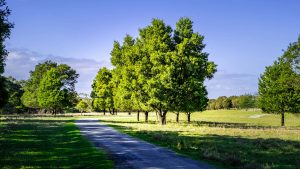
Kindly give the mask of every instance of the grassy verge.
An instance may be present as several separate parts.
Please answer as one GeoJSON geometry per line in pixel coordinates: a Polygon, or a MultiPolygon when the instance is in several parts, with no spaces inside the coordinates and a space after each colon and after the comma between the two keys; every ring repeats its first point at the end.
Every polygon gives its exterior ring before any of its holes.
{"type": "Polygon", "coordinates": [[[26,119],[1,120],[0,125],[0,166],[3,168],[109,168],[113,168],[113,163],[109,160],[103,151],[95,148],[85,139],[80,135],[79,131],[70,118],[24,118],[26,119]]]}
{"type": "MultiPolygon", "coordinates": [[[[286,119],[290,122],[289,127],[284,129],[279,127],[280,123],[276,123],[271,120],[276,119],[276,115],[269,115],[258,118],[249,118],[250,116],[260,114],[260,112],[253,112],[221,111],[219,115],[215,112],[209,112],[199,113],[194,119],[199,120],[189,124],[182,122],[178,124],[170,120],[166,126],[160,126],[154,122],[155,117],[154,115],[149,119],[153,119],[147,124],[140,122],[136,122],[136,118],[134,115],[130,116],[126,115],[99,117],[101,121],[119,130],[120,131],[158,145],[173,149],[179,153],[187,155],[195,159],[201,160],[205,160],[222,168],[239,168],[258,169],[262,168],[267,169],[271,168],[278,169],[284,168],[291,169],[300,168],[300,137],[299,118],[293,119],[286,119]],[[231,114],[225,117],[224,113],[231,114]]],[[[294,115],[287,114],[287,118],[294,118],[294,115]]]]}

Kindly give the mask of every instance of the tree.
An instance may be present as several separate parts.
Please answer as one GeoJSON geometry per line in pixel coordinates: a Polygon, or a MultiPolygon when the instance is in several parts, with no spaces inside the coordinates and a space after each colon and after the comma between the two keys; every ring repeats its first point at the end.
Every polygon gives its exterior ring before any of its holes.
{"type": "Polygon", "coordinates": [[[8,94],[8,101],[3,107],[1,111],[5,113],[21,113],[26,111],[26,107],[22,104],[21,99],[20,99],[24,91],[23,90],[23,81],[18,81],[15,79],[11,77],[9,77],[5,79],[5,84],[6,90],[8,94]]]}
{"type": "Polygon", "coordinates": [[[215,109],[223,109],[224,107],[223,103],[225,99],[226,101],[227,97],[225,96],[221,96],[217,98],[215,107],[217,108],[215,109]]]}
{"type": "Polygon", "coordinates": [[[176,28],[174,32],[175,52],[171,59],[172,63],[170,67],[171,67],[171,82],[173,98],[172,103],[174,109],[178,111],[185,112],[187,116],[187,121],[190,122],[190,116],[192,112],[199,111],[203,111],[207,106],[208,99],[207,96],[207,91],[204,85],[204,79],[211,79],[216,71],[216,65],[212,62],[208,62],[208,53],[203,52],[205,45],[203,42],[204,36],[200,35],[201,34],[193,32],[193,25],[192,21],[188,18],[180,18],[176,24],[176,28]]]}
{"type": "Polygon", "coordinates": [[[261,76],[259,80],[259,104],[264,112],[273,113],[281,113],[281,126],[285,126],[285,112],[298,113],[300,112],[300,76],[298,72],[299,68],[296,63],[298,62],[300,55],[300,35],[298,41],[289,45],[288,48],[281,57],[276,60],[273,65],[266,67],[265,72],[261,76]]]}
{"type": "Polygon", "coordinates": [[[5,89],[7,88],[6,85],[6,79],[5,77],[0,75],[0,108],[2,108],[8,101],[9,95],[7,90],[5,89]]]}
{"type": "Polygon", "coordinates": [[[239,98],[239,107],[243,109],[247,109],[246,110],[250,108],[254,108],[256,105],[255,106],[256,101],[255,96],[248,94],[244,95],[241,95],[239,98]]]}
{"type": "Polygon", "coordinates": [[[174,54],[174,46],[172,40],[172,31],[171,27],[167,25],[161,20],[157,19],[153,19],[151,25],[139,30],[139,36],[140,50],[143,54],[140,60],[140,65],[143,67],[139,70],[148,70],[139,72],[139,77],[143,83],[141,88],[145,91],[147,99],[145,104],[147,105],[157,112],[159,120],[162,125],[166,124],[166,116],[167,112],[171,109],[170,101],[171,97],[171,69],[172,63],[171,59],[174,54]]]}
{"type": "Polygon", "coordinates": [[[112,85],[114,85],[114,89],[113,92],[115,97],[114,98],[115,107],[121,110],[130,112],[135,108],[133,101],[132,95],[134,91],[133,89],[132,82],[135,77],[133,76],[135,75],[134,70],[134,58],[133,49],[135,42],[135,41],[131,36],[127,35],[125,37],[122,45],[121,46],[119,42],[115,42],[114,47],[111,53],[111,59],[112,63],[115,68],[112,72],[113,77],[112,78],[112,85]]]}
{"type": "Polygon", "coordinates": [[[114,114],[114,110],[113,91],[113,85],[111,81],[112,77],[112,72],[105,67],[100,69],[99,69],[98,73],[95,79],[94,80],[92,87],[93,89],[92,93],[94,93],[93,99],[93,105],[96,109],[103,110],[105,113],[106,109],[108,109],[110,113],[112,111],[114,114]]]}
{"type": "Polygon", "coordinates": [[[5,43],[4,45],[5,39],[9,38],[12,27],[13,29],[13,24],[8,21],[8,16],[9,16],[11,12],[6,5],[6,4],[5,0],[0,0],[0,108],[6,104],[9,98],[7,91],[5,89],[5,77],[2,76],[3,72],[4,74],[5,60],[8,54],[8,52],[5,48],[5,43]]]}
{"type": "Polygon", "coordinates": [[[79,101],[80,102],[76,105],[76,109],[77,109],[82,113],[83,112],[87,112],[89,106],[88,103],[87,103],[83,100],[79,101]]]}
{"type": "Polygon", "coordinates": [[[40,107],[47,110],[54,114],[59,113],[57,112],[62,112],[64,108],[70,107],[74,105],[74,101],[76,98],[75,88],[75,84],[77,81],[78,75],[75,70],[71,69],[71,67],[65,64],[62,64],[58,66],[47,71],[45,75],[41,80],[37,93],[37,97],[38,103],[40,107]]]}
{"type": "Polygon", "coordinates": [[[227,97],[227,98],[224,99],[222,103],[222,106],[224,109],[228,109],[232,108],[232,100],[231,99],[227,97]]]}
{"type": "Polygon", "coordinates": [[[232,107],[238,109],[240,108],[239,100],[239,97],[237,96],[231,96],[230,99],[231,97],[232,107]]]}
{"type": "Polygon", "coordinates": [[[201,111],[207,106],[207,92],[203,82],[206,79],[212,78],[213,73],[216,71],[216,65],[212,62],[208,62],[208,54],[202,51],[205,46],[203,43],[203,36],[193,32],[192,23],[188,18],[182,18],[178,21],[174,36],[172,36],[173,31],[171,27],[167,25],[161,20],[157,19],[153,19],[150,25],[139,30],[139,37],[135,39],[128,35],[125,37],[122,45],[118,42],[114,42],[114,46],[111,55],[111,62],[115,67],[112,72],[114,85],[114,98],[115,108],[132,111],[130,110],[144,111],[147,119],[148,111],[152,110],[156,111],[160,124],[166,124],[166,115],[168,111],[185,112],[188,116],[188,121],[190,121],[190,114],[195,111],[201,111]]]}
{"type": "Polygon", "coordinates": [[[27,107],[33,110],[36,110],[40,108],[38,101],[38,97],[37,95],[40,85],[40,83],[42,79],[51,68],[56,68],[58,64],[52,61],[49,60],[42,63],[37,64],[34,71],[30,71],[30,77],[26,82],[24,86],[24,93],[21,98],[23,104],[27,107]]]}
{"type": "Polygon", "coordinates": [[[216,108],[216,100],[214,99],[210,99],[208,102],[208,104],[207,109],[210,110],[215,110],[216,108]]]}

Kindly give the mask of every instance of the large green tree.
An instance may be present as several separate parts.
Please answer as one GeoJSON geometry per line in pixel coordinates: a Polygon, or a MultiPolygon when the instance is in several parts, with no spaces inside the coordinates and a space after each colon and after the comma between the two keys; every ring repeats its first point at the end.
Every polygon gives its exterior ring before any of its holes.
{"type": "Polygon", "coordinates": [[[37,64],[35,67],[34,71],[31,71],[30,73],[30,77],[26,82],[24,86],[24,93],[21,98],[22,102],[24,105],[32,110],[36,110],[40,108],[38,101],[38,97],[37,95],[40,85],[40,83],[42,79],[51,68],[56,68],[58,64],[52,61],[49,60],[42,63],[37,64]]]}
{"type": "Polygon", "coordinates": [[[12,27],[13,29],[13,24],[8,21],[8,16],[10,15],[10,11],[7,6],[5,0],[0,0],[0,107],[4,106],[7,102],[9,97],[8,92],[5,88],[6,83],[5,82],[5,77],[1,76],[4,72],[5,60],[8,54],[8,52],[5,48],[5,43],[4,45],[5,39],[9,38],[12,27]]]}
{"type": "Polygon", "coordinates": [[[122,45],[118,42],[114,42],[114,47],[111,53],[111,59],[113,66],[115,66],[114,70],[112,71],[113,75],[113,83],[115,84],[114,91],[114,99],[116,108],[126,111],[137,111],[137,118],[139,121],[139,114],[142,110],[145,114],[145,121],[148,122],[148,112],[151,108],[146,104],[148,99],[146,92],[142,88],[146,82],[142,75],[141,77],[141,72],[144,72],[142,61],[143,53],[142,42],[138,39],[136,40],[127,34],[122,45]]]}
{"type": "Polygon", "coordinates": [[[207,106],[208,99],[207,96],[207,91],[204,85],[204,80],[212,78],[214,73],[216,72],[216,65],[212,62],[208,61],[208,53],[203,52],[205,45],[203,42],[204,36],[200,35],[201,34],[193,32],[193,25],[192,21],[188,18],[180,18],[176,24],[176,28],[174,32],[175,52],[171,59],[172,63],[170,66],[171,68],[171,72],[172,96],[171,96],[173,107],[175,111],[185,112],[187,116],[187,121],[190,122],[190,116],[192,112],[199,111],[203,111],[207,106]]]}
{"type": "Polygon", "coordinates": [[[281,57],[276,60],[273,65],[266,67],[264,74],[261,75],[259,82],[259,104],[264,112],[275,113],[281,113],[281,126],[285,126],[285,112],[300,113],[300,81],[299,68],[300,46],[300,35],[298,41],[289,45],[288,49],[284,53],[281,57]]]}
{"type": "Polygon", "coordinates": [[[166,116],[167,112],[171,109],[171,94],[172,90],[171,79],[172,61],[171,59],[174,54],[174,44],[172,40],[172,28],[164,23],[162,20],[157,19],[153,19],[152,24],[140,30],[140,37],[138,38],[140,43],[139,48],[142,54],[140,60],[141,71],[139,73],[139,79],[143,81],[142,88],[145,93],[147,97],[146,104],[150,107],[155,111],[156,111],[160,122],[160,124],[166,124],[166,116]]]}
{"type": "Polygon", "coordinates": [[[112,74],[110,70],[109,71],[106,67],[102,67],[104,68],[99,69],[98,73],[95,79],[94,80],[92,87],[93,91],[92,91],[93,103],[94,108],[99,110],[103,110],[105,112],[107,109],[110,113],[114,113],[114,108],[113,91],[112,74]]]}
{"type": "Polygon", "coordinates": [[[77,81],[78,75],[75,70],[74,70],[69,66],[65,64],[61,64],[56,67],[52,68],[48,71],[46,73],[41,80],[39,86],[37,93],[37,100],[40,108],[46,109],[46,110],[51,112],[51,113],[55,114],[59,112],[62,112],[64,108],[70,107],[74,106],[76,98],[75,88],[75,84],[77,81]]]}
{"type": "Polygon", "coordinates": [[[166,124],[166,115],[168,111],[186,112],[189,120],[191,112],[203,110],[207,104],[207,92],[203,83],[205,79],[211,78],[216,69],[216,65],[212,62],[208,62],[208,54],[204,52],[203,36],[193,32],[192,23],[188,18],[181,18],[178,22],[175,32],[161,20],[157,19],[153,19],[150,25],[139,30],[139,37],[135,39],[128,35],[125,37],[122,46],[119,42],[115,42],[111,55],[111,60],[114,67],[113,72],[113,79],[115,87],[114,94],[114,101],[117,108],[124,110],[131,110],[144,111],[147,118],[147,112],[153,110],[156,112],[161,124],[166,124]]]}

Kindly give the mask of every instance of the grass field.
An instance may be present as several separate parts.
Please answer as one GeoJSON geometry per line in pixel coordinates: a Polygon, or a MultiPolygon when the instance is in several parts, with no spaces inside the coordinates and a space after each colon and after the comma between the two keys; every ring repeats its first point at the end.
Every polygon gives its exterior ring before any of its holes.
{"type": "Polygon", "coordinates": [[[150,113],[149,119],[149,123],[143,123],[144,117],[141,112],[140,122],[136,122],[136,114],[129,115],[126,113],[120,113],[116,116],[109,115],[85,116],[70,114],[70,117],[35,117],[19,118],[11,117],[8,119],[5,117],[0,118],[0,168],[94,168],[113,168],[113,164],[107,157],[103,151],[93,148],[80,134],[77,128],[74,126],[73,121],[80,118],[97,118],[120,131],[161,146],[167,147],[197,160],[203,160],[216,166],[222,168],[239,168],[258,169],[262,168],[267,169],[271,168],[280,169],[291,169],[300,168],[300,115],[286,114],[286,128],[280,128],[280,115],[264,114],[258,111],[228,110],[218,110],[192,114],[192,120],[191,124],[187,124],[184,114],[179,115],[181,120],[178,125],[175,121],[175,115],[171,113],[167,114],[168,122],[164,127],[156,123],[156,117],[154,113],[150,113]]]}
{"type": "MultiPolygon", "coordinates": [[[[181,115],[183,120],[178,124],[174,122],[175,117],[172,113],[168,114],[169,123],[165,126],[161,126],[154,122],[156,118],[153,113],[150,117],[151,121],[147,124],[141,122],[137,122],[134,113],[130,117],[126,114],[115,116],[103,116],[98,118],[103,122],[121,131],[144,140],[154,143],[158,145],[170,148],[178,152],[199,160],[205,160],[222,168],[242,168],[257,169],[262,168],[291,169],[300,168],[300,116],[289,114],[286,115],[286,120],[287,128],[280,128],[280,116],[276,115],[265,115],[258,111],[224,110],[218,111],[208,111],[200,113],[196,113],[192,115],[193,122],[190,124],[185,123],[185,116],[181,115]]],[[[143,115],[140,119],[143,120],[143,115]]]]}
{"type": "Polygon", "coordinates": [[[0,122],[0,168],[77,168],[113,168],[113,163],[107,157],[104,151],[95,148],[85,139],[80,135],[79,131],[73,123],[72,118],[54,118],[45,117],[41,118],[23,118],[10,120],[2,118],[0,122]]]}

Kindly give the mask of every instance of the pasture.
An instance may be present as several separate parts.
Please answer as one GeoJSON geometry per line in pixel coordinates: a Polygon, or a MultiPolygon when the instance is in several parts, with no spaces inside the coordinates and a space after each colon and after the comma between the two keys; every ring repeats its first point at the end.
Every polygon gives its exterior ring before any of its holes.
{"type": "Polygon", "coordinates": [[[104,116],[98,117],[101,121],[123,132],[158,145],[170,148],[181,154],[184,154],[198,160],[204,160],[222,168],[266,168],[283,168],[292,169],[300,167],[300,116],[293,114],[286,114],[286,128],[280,128],[280,115],[268,114],[264,114],[259,111],[229,110],[216,110],[192,114],[192,123],[187,125],[184,114],[179,115],[181,120],[178,125],[175,121],[175,115],[171,113],[168,114],[168,123],[164,127],[154,122],[156,118],[154,113],[150,114],[150,122],[147,124],[143,122],[143,116],[140,117],[141,121],[137,122],[135,114],[129,115],[125,113],[120,113],[116,116],[104,116]]]}
{"type": "Polygon", "coordinates": [[[118,115],[103,115],[102,113],[68,114],[63,117],[25,117],[1,116],[0,131],[1,135],[0,142],[0,166],[4,168],[55,168],[59,167],[68,168],[77,168],[89,166],[91,168],[113,168],[113,162],[109,159],[104,151],[94,148],[85,138],[81,136],[78,129],[74,124],[74,120],[82,118],[98,118],[101,122],[113,127],[122,132],[160,146],[166,147],[194,159],[207,162],[219,168],[250,168],[265,169],[272,168],[276,169],[285,168],[289,169],[300,168],[300,116],[293,114],[286,114],[286,128],[280,128],[280,115],[268,114],[264,114],[259,111],[251,110],[247,111],[243,110],[217,110],[196,113],[192,114],[192,121],[190,124],[186,123],[186,118],[184,114],[180,114],[180,119],[179,123],[175,123],[175,114],[168,112],[167,119],[167,125],[159,125],[156,121],[155,113],[149,113],[149,123],[144,123],[143,113],[140,113],[140,120],[138,123],[136,113],[118,113],[118,115]]]}

